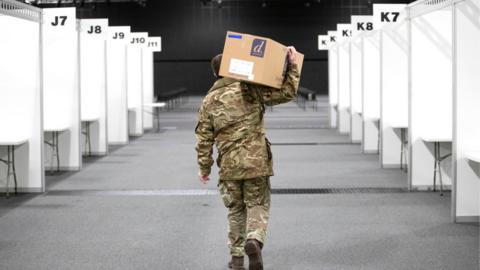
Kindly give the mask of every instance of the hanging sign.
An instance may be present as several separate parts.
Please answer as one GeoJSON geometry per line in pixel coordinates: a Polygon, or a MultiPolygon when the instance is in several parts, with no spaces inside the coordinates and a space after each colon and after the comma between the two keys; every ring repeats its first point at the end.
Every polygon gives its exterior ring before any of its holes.
{"type": "Polygon", "coordinates": [[[327,35],[318,35],[318,50],[328,50],[329,44],[329,36],[327,35]]]}
{"type": "Polygon", "coordinates": [[[134,47],[142,48],[146,48],[147,46],[148,33],[146,32],[137,32],[135,33],[131,33],[130,37],[130,41],[129,44],[134,47]]]}
{"type": "Polygon", "coordinates": [[[405,19],[406,14],[404,11],[407,5],[403,4],[373,4],[373,16],[374,30],[380,29],[386,24],[394,23],[399,22],[405,19]]]}
{"type": "Polygon", "coordinates": [[[109,41],[121,43],[125,43],[129,42],[130,38],[130,31],[131,31],[129,26],[116,26],[114,27],[108,27],[108,35],[109,41]]]}
{"type": "Polygon", "coordinates": [[[352,25],[352,36],[354,37],[358,35],[363,32],[373,31],[374,29],[373,16],[353,16],[351,17],[352,25]]]}
{"type": "Polygon", "coordinates": [[[337,31],[328,31],[327,34],[329,39],[328,41],[329,45],[332,45],[336,43],[337,41],[337,31]]]}
{"type": "Polygon", "coordinates": [[[162,46],[161,37],[148,37],[147,42],[147,48],[154,52],[161,52],[162,48],[162,46]]]}
{"type": "Polygon", "coordinates": [[[69,33],[76,30],[76,8],[47,8],[43,10],[43,18],[45,27],[48,28],[49,33],[59,33],[60,35],[63,33],[69,33]]]}
{"type": "Polygon", "coordinates": [[[337,42],[340,43],[345,41],[349,39],[352,35],[352,29],[351,24],[338,24],[337,27],[337,34],[338,34],[337,38],[337,42]]]}
{"type": "Polygon", "coordinates": [[[81,19],[79,22],[79,30],[83,37],[90,39],[106,40],[108,31],[108,19],[81,19]]]}

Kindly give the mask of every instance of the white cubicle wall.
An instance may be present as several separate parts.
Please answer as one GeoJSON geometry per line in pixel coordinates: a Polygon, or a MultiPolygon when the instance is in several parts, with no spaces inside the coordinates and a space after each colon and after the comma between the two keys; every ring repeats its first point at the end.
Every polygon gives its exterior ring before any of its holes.
{"type": "Polygon", "coordinates": [[[364,35],[363,46],[363,127],[363,135],[362,148],[364,153],[379,153],[381,142],[381,137],[384,135],[380,132],[381,128],[381,67],[380,50],[381,36],[380,32],[383,27],[396,22],[404,17],[404,13],[400,12],[405,8],[406,4],[373,4],[373,26],[374,30],[364,35]]]}
{"type": "Polygon", "coordinates": [[[363,131],[363,123],[362,119],[363,109],[362,94],[363,76],[362,61],[363,63],[362,46],[362,37],[365,32],[373,31],[373,16],[351,16],[352,26],[352,36],[350,50],[350,81],[351,115],[351,140],[355,143],[359,143],[362,141],[363,131]]]}
{"type": "Polygon", "coordinates": [[[383,168],[399,168],[400,164],[404,164],[406,159],[402,156],[402,133],[406,134],[408,127],[408,83],[409,79],[408,75],[409,35],[409,23],[406,19],[406,15],[402,15],[403,19],[394,24],[385,26],[381,32],[381,118],[381,127],[382,129],[380,158],[383,168]],[[404,161],[401,162],[402,157],[404,161]]]}
{"type": "Polygon", "coordinates": [[[480,77],[478,73],[480,69],[480,2],[475,0],[465,0],[455,4],[454,10],[455,14],[454,28],[455,34],[454,53],[455,57],[454,68],[454,123],[453,148],[454,170],[453,216],[455,222],[478,222],[480,214],[480,127],[478,123],[480,112],[480,77]]]}
{"type": "MultiPolygon", "coordinates": [[[[451,7],[435,9],[437,7],[442,7],[448,2],[428,2],[422,1],[410,7],[411,25],[410,85],[409,94],[410,103],[409,136],[409,181],[411,189],[429,189],[433,187],[434,165],[434,142],[442,142],[440,146],[441,156],[450,153],[452,136],[452,21],[452,12],[451,7]]],[[[451,170],[452,164],[450,157],[442,162],[441,168],[444,185],[450,185],[452,174],[451,170]]],[[[436,185],[440,184],[438,179],[436,185]]]]}
{"type": "MultiPolygon", "coordinates": [[[[161,37],[148,37],[146,40],[146,45],[142,52],[143,78],[143,104],[150,104],[154,102],[154,52],[161,52],[161,37]]],[[[153,129],[153,122],[154,108],[150,107],[143,107],[143,129],[153,129]]]]}
{"type": "Polygon", "coordinates": [[[127,45],[130,40],[130,26],[117,26],[108,28],[107,49],[107,95],[108,139],[108,144],[117,145],[123,145],[129,143],[128,128],[128,117],[127,94],[127,45]]]}
{"type": "Polygon", "coordinates": [[[328,31],[329,40],[328,59],[328,65],[329,87],[329,123],[331,128],[337,128],[338,118],[338,112],[337,107],[338,109],[338,49],[336,45],[336,31],[328,31]]]}
{"type": "MultiPolygon", "coordinates": [[[[43,143],[42,79],[41,77],[40,32],[41,10],[18,2],[0,0],[0,35],[2,42],[0,42],[0,105],[0,159],[7,159],[6,146],[13,142],[26,142],[16,147],[15,153],[16,169],[19,192],[44,192],[43,143]]],[[[2,175],[0,183],[0,190],[5,190],[5,184],[6,166],[0,162],[0,174],[2,175]]],[[[10,189],[13,185],[13,181],[10,181],[10,189]]]]}
{"type": "Polygon", "coordinates": [[[350,55],[351,61],[350,82],[351,86],[350,87],[351,91],[350,95],[351,101],[351,135],[350,135],[352,142],[357,143],[361,142],[363,133],[362,116],[363,111],[362,98],[362,71],[363,73],[362,64],[362,40],[361,36],[357,36],[351,40],[350,55]]]}
{"type": "Polygon", "coordinates": [[[339,119],[338,124],[338,129],[340,133],[345,134],[350,134],[350,44],[349,40],[351,36],[352,32],[350,24],[337,24],[337,30],[339,34],[338,39],[338,84],[337,82],[338,90],[338,115],[339,119]]]}
{"type": "MultiPolygon", "coordinates": [[[[59,161],[61,170],[80,170],[82,161],[80,145],[81,135],[80,112],[80,92],[78,80],[78,37],[76,15],[76,8],[48,8],[43,10],[44,14],[43,33],[42,32],[43,49],[43,80],[44,84],[43,97],[43,110],[44,130],[68,130],[59,134],[59,161]]],[[[51,169],[52,147],[45,147],[45,162],[47,170],[51,169]]],[[[44,134],[46,141],[51,141],[52,132],[44,134]]]]}
{"type": "Polygon", "coordinates": [[[131,33],[129,43],[127,49],[127,87],[129,127],[129,135],[134,136],[140,136],[144,134],[143,123],[143,60],[142,51],[146,44],[146,40],[148,37],[148,33],[131,33]]]}
{"type": "MultiPolygon", "coordinates": [[[[108,19],[81,19],[79,23],[80,55],[80,78],[81,100],[81,121],[92,123],[90,130],[91,152],[92,155],[105,155],[108,153],[107,132],[107,116],[106,55],[106,42],[108,31],[108,19]]],[[[86,153],[88,148],[84,140],[82,140],[82,150],[86,153]]]]}
{"type": "MultiPolygon", "coordinates": [[[[154,87],[153,74],[154,68],[153,70],[154,63],[153,51],[148,48],[148,44],[150,43],[150,36],[146,40],[147,45],[142,51],[142,70],[143,70],[142,74],[143,78],[142,81],[143,85],[142,96],[142,107],[144,103],[145,104],[153,103],[154,99],[154,87]]],[[[149,130],[153,128],[153,108],[149,107],[143,107],[143,130],[149,130]]]]}
{"type": "Polygon", "coordinates": [[[363,153],[378,153],[379,124],[380,116],[380,35],[378,30],[366,33],[363,36],[362,46],[363,62],[363,99],[363,126],[362,147],[363,153]]]}

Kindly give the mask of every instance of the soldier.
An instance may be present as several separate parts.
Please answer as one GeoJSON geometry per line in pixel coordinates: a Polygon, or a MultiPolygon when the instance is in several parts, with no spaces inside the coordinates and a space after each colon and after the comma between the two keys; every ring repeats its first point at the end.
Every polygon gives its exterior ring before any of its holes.
{"type": "Polygon", "coordinates": [[[296,51],[294,47],[288,47],[288,71],[281,89],[277,89],[246,83],[233,79],[220,77],[219,72],[222,55],[217,55],[211,61],[213,73],[217,80],[204,99],[199,110],[198,123],[195,130],[197,141],[196,150],[198,155],[199,173],[200,181],[205,184],[209,181],[209,177],[213,163],[212,155],[214,142],[218,150],[217,164],[220,169],[219,191],[225,205],[228,209],[229,228],[228,235],[228,244],[232,258],[229,264],[229,268],[237,270],[244,269],[244,253],[249,256],[249,270],[263,270],[263,264],[261,252],[265,241],[270,207],[270,176],[273,176],[273,165],[270,144],[265,135],[264,119],[265,105],[271,106],[288,102],[296,97],[299,81],[299,75],[296,63],[296,51]]]}

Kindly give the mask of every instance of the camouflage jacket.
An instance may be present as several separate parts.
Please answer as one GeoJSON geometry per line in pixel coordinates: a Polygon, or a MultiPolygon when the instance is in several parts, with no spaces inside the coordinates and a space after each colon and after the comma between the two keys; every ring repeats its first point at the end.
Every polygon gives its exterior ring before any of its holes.
{"type": "Polygon", "coordinates": [[[250,84],[229,78],[224,78],[217,80],[204,99],[199,110],[198,123],[195,130],[197,141],[196,148],[201,175],[209,175],[214,162],[212,158],[214,142],[218,150],[217,164],[220,169],[220,180],[238,180],[273,175],[272,155],[270,149],[270,144],[266,138],[263,118],[266,104],[270,106],[288,102],[296,97],[299,81],[298,67],[294,64],[289,66],[285,81],[280,89],[276,89],[258,85],[250,84]]]}

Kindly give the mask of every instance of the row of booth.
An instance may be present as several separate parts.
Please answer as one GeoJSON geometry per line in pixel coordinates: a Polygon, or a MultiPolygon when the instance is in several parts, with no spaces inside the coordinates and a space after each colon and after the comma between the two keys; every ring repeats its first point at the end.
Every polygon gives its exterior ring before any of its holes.
{"type": "Polygon", "coordinates": [[[382,168],[401,168],[407,171],[406,183],[410,190],[452,190],[452,217],[455,222],[478,222],[480,214],[480,126],[477,121],[480,114],[480,35],[480,2],[476,0],[419,0],[408,5],[398,4],[373,4],[373,16],[352,16],[350,24],[338,24],[337,29],[319,37],[319,49],[328,50],[329,66],[329,85],[330,125],[343,134],[349,134],[352,142],[360,143],[364,153],[378,153],[382,168]]]}
{"type": "Polygon", "coordinates": [[[0,177],[1,189],[8,194],[10,190],[22,192],[45,192],[45,170],[60,171],[74,171],[82,169],[82,155],[108,155],[108,145],[128,144],[129,136],[141,136],[145,130],[154,128],[159,109],[166,104],[154,103],[153,76],[153,53],[161,50],[161,37],[150,37],[145,32],[135,33],[128,26],[109,26],[108,19],[76,19],[76,8],[48,8],[42,9],[11,0],[0,0],[0,177]]]}

